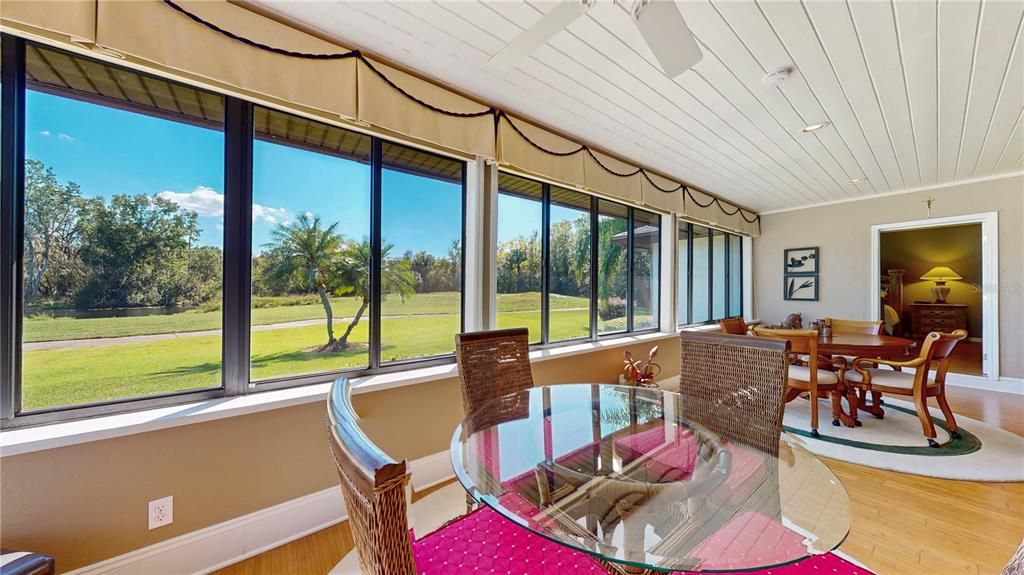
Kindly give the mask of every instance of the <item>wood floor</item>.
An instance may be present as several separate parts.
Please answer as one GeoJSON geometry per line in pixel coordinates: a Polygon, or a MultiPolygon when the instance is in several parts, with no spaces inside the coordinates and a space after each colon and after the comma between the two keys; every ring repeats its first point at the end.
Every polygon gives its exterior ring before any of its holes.
{"type": "MultiPolygon", "coordinates": [[[[831,460],[825,460],[848,489],[851,501],[851,535],[840,549],[881,575],[997,574],[1024,537],[1024,483],[981,483],[936,479],[874,469],[831,460]]],[[[351,534],[345,522],[219,571],[215,575],[257,575],[326,574],[352,547],[351,534]]],[[[1024,436],[1024,396],[950,388],[949,399],[955,413],[981,420],[1024,436]]]]}
{"type": "Polygon", "coordinates": [[[965,341],[958,343],[950,357],[950,372],[974,375],[983,375],[983,370],[982,343],[965,341]]]}

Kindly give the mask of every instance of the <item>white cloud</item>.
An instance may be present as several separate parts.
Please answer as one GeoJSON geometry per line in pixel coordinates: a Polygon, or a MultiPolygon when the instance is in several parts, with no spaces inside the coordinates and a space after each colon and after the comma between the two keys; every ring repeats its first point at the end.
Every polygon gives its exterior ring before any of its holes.
{"type": "Polygon", "coordinates": [[[287,222],[288,214],[287,210],[280,208],[269,207],[254,203],[252,207],[252,216],[254,221],[258,220],[262,220],[268,223],[273,224],[287,222]]]}
{"type": "Polygon", "coordinates": [[[167,191],[160,192],[157,196],[173,202],[185,209],[194,212],[199,216],[222,217],[224,212],[224,195],[206,186],[198,186],[192,192],[186,193],[167,191]]]}
{"type": "MultiPolygon", "coordinates": [[[[57,134],[56,138],[60,141],[69,143],[75,141],[75,138],[68,134],[62,132],[57,134]]],[[[50,137],[53,135],[51,131],[47,130],[43,130],[38,133],[44,137],[50,137]]]]}
{"type": "MultiPolygon", "coordinates": [[[[187,193],[168,191],[160,192],[158,196],[175,203],[185,209],[193,212],[200,216],[215,217],[222,217],[224,213],[224,195],[206,186],[198,186],[191,192],[187,193]]],[[[254,221],[260,220],[271,224],[275,224],[287,220],[288,216],[287,209],[270,207],[254,203],[252,207],[252,216],[254,221]]]]}

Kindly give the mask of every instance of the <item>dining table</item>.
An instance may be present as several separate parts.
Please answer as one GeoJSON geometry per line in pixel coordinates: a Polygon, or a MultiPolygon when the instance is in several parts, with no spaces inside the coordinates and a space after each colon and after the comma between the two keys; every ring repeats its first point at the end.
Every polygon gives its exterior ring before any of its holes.
{"type": "Polygon", "coordinates": [[[856,357],[881,358],[901,357],[910,354],[917,343],[913,340],[881,334],[870,334],[835,332],[829,336],[821,335],[819,331],[818,346],[818,353],[826,355],[836,355],[856,357]]]}
{"type": "Polygon", "coordinates": [[[837,549],[850,531],[850,503],[844,486],[825,464],[803,447],[801,440],[774,428],[767,430],[769,448],[756,447],[743,436],[732,436],[726,426],[686,419],[680,394],[658,389],[616,385],[567,383],[532,388],[489,400],[462,421],[453,434],[450,452],[457,478],[476,503],[490,507],[503,518],[560,545],[592,556],[608,573],[725,572],[765,569],[788,564],[837,549]]]}

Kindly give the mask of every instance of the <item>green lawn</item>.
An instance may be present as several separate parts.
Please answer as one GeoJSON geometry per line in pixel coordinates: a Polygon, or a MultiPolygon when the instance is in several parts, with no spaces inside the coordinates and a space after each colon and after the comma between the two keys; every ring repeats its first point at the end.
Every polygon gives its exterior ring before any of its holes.
{"type": "MultiPolygon", "coordinates": [[[[220,382],[220,335],[206,335],[133,343],[123,343],[94,347],[26,351],[23,355],[23,407],[29,410],[57,406],[219,386],[220,382]]],[[[319,353],[311,350],[325,342],[325,331],[322,324],[251,332],[252,378],[257,380],[357,367],[368,363],[365,348],[336,353],[319,353]]],[[[460,328],[457,314],[387,317],[382,323],[382,361],[450,353],[454,346],[454,335],[460,328]]],[[[558,339],[587,333],[589,322],[587,309],[564,309],[586,306],[568,297],[566,302],[552,302],[552,337],[558,339]]],[[[528,310],[531,303],[529,293],[512,296],[500,296],[498,322],[500,326],[521,325],[530,328],[532,334],[539,334],[540,313],[528,310]]],[[[436,313],[458,298],[430,297],[438,294],[424,294],[408,300],[407,305],[421,297],[418,309],[432,309],[436,313]]],[[[368,323],[363,320],[353,331],[352,341],[366,343],[368,323]]],[[[131,321],[151,318],[107,318],[100,320],[67,320],[68,323],[125,320],[131,321]]],[[[403,315],[392,310],[402,308],[399,302],[391,308],[391,316],[403,315]]],[[[286,308],[267,308],[275,312],[286,308]]],[[[65,321],[54,319],[43,322],[65,321]]],[[[93,334],[80,337],[97,337],[93,334]]]]}
{"type": "MultiPolygon", "coordinates": [[[[57,341],[81,339],[214,330],[221,328],[221,311],[188,310],[169,315],[80,319],[67,317],[54,317],[41,313],[26,317],[23,323],[23,341],[28,342],[57,341]]],[[[251,325],[262,325],[325,318],[324,310],[319,303],[292,305],[295,301],[310,301],[310,297],[296,298],[283,297],[279,298],[257,298],[258,305],[265,306],[252,309],[251,325]]],[[[458,292],[439,292],[435,293],[418,294],[404,301],[396,297],[385,297],[382,303],[382,315],[387,316],[459,313],[460,299],[458,292]]],[[[540,294],[533,292],[520,294],[498,294],[499,312],[515,312],[540,309],[540,294]]],[[[342,331],[349,322],[338,319],[354,316],[360,304],[354,297],[332,298],[332,306],[335,317],[335,328],[342,331]]],[[[589,301],[585,298],[558,296],[551,299],[551,309],[587,308],[589,301]]]]}

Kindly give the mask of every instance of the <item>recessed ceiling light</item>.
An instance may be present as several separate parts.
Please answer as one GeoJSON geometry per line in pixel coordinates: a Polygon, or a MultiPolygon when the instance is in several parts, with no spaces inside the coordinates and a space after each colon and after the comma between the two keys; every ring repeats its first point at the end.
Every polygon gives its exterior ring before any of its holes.
{"type": "Polygon", "coordinates": [[[861,177],[857,178],[849,179],[849,183],[854,184],[860,183],[865,181],[868,179],[865,177],[861,177]]]}
{"type": "Polygon", "coordinates": [[[821,130],[831,125],[828,121],[823,121],[823,122],[806,126],[801,130],[805,133],[812,133],[821,130]]]}

